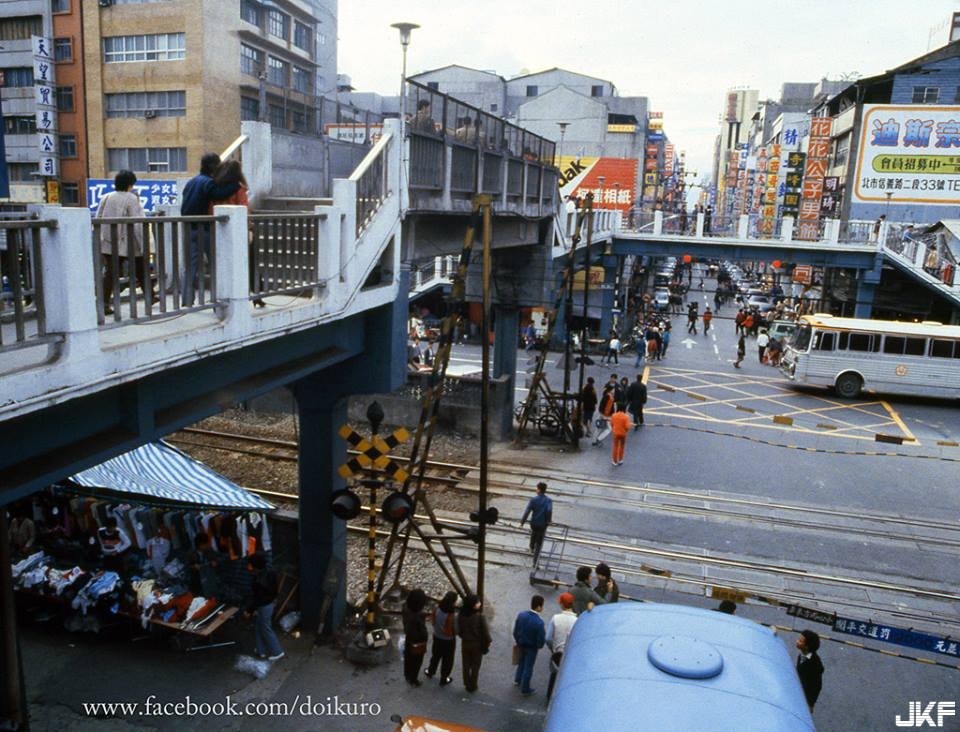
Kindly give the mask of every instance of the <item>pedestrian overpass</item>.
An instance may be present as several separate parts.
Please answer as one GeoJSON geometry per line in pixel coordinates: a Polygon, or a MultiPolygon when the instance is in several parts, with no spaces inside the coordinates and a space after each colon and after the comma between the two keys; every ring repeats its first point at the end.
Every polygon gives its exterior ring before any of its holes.
{"type": "MultiPolygon", "coordinates": [[[[330,512],[329,494],[343,482],[336,472],[347,451],[336,430],[347,420],[346,401],[350,395],[393,391],[406,380],[407,309],[411,291],[451,277],[452,259],[461,250],[472,197],[480,192],[493,199],[493,288],[497,343],[516,340],[520,308],[551,303],[558,272],[573,246],[574,217],[559,200],[553,143],[422,87],[412,93],[428,94],[443,114],[431,129],[403,129],[399,120],[386,120],[382,134],[350,176],[333,181],[331,197],[287,199],[284,209],[249,212],[242,206],[217,206],[210,217],[159,216],[127,221],[92,220],[88,209],[40,205],[20,220],[1,222],[0,272],[9,280],[0,297],[0,504],[7,503],[252,397],[284,386],[295,394],[300,426],[301,607],[306,626],[316,625],[323,592],[323,572],[329,560],[345,558],[345,525],[330,512]],[[104,297],[98,245],[120,227],[142,227],[154,248],[155,298],[118,277],[113,298],[104,297]],[[189,226],[209,225],[211,250],[200,298],[184,306],[180,276],[189,226]],[[473,115],[473,134],[461,134],[454,121],[473,115]]],[[[671,234],[659,215],[643,226],[627,229],[618,211],[596,210],[590,239],[576,245],[580,263],[596,255],[612,273],[618,257],[679,255],[788,262],[857,269],[865,293],[879,281],[880,267],[891,263],[960,305],[958,286],[935,281],[917,266],[918,255],[860,241],[842,241],[833,228],[821,242],[754,238],[744,229],[727,236],[704,236],[702,221],[692,235],[671,234]]],[[[241,155],[252,190],[274,191],[276,145],[267,124],[246,122],[231,154],[241,155]]],[[[516,348],[497,348],[495,372],[515,374],[516,348]]],[[[467,294],[480,299],[479,265],[468,271],[467,294]]],[[[614,277],[602,291],[601,307],[613,307],[614,277]]]]}

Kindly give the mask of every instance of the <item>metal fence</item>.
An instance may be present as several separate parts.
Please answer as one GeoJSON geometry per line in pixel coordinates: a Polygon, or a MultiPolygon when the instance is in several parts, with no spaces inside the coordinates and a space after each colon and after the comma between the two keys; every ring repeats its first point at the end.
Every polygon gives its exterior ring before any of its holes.
{"type": "Polygon", "coordinates": [[[37,344],[51,340],[46,331],[42,269],[41,229],[53,227],[53,222],[36,220],[27,213],[6,215],[0,222],[0,323],[0,350],[9,350],[17,347],[37,344]]]}
{"type": "Polygon", "coordinates": [[[226,217],[204,216],[153,216],[138,218],[94,218],[93,223],[92,252],[94,265],[97,318],[99,324],[106,324],[108,318],[116,323],[128,320],[147,320],[185,311],[212,308],[217,300],[216,273],[217,240],[215,222],[227,221],[226,217]]]}
{"type": "Polygon", "coordinates": [[[363,161],[350,178],[357,182],[356,201],[356,233],[358,237],[376,213],[389,193],[388,166],[387,154],[391,143],[390,138],[382,138],[363,161]]]}
{"type": "Polygon", "coordinates": [[[250,215],[252,234],[249,249],[250,297],[259,304],[264,296],[284,294],[312,295],[316,289],[324,285],[319,276],[319,222],[326,219],[326,214],[290,214],[262,213],[250,215]]]}

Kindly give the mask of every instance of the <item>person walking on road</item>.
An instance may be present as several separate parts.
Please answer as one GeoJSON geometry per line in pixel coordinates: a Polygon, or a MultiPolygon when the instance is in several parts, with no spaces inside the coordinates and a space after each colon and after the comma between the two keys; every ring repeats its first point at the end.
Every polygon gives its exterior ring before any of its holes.
{"type": "Polygon", "coordinates": [[[588,377],[581,393],[581,411],[585,433],[586,437],[592,437],[594,432],[593,422],[597,407],[598,401],[598,397],[595,386],[595,382],[593,377],[588,377]]]}
{"type": "Polygon", "coordinates": [[[600,364],[613,362],[613,363],[618,364],[618,355],[621,347],[621,343],[615,332],[611,331],[610,337],[608,341],[607,350],[605,354],[601,359],[600,364]]]}
{"type": "Polygon", "coordinates": [[[627,388],[627,401],[629,405],[629,409],[633,416],[634,429],[637,430],[644,424],[643,407],[647,400],[647,388],[643,380],[642,374],[638,374],[635,381],[627,388]]]}
{"type": "Polygon", "coordinates": [[[802,630],[796,644],[799,654],[796,668],[811,714],[822,688],[822,676],[824,672],[824,666],[817,652],[820,646],[820,639],[817,633],[811,630],[802,630]]]}
{"type": "Polygon", "coordinates": [[[746,349],[745,340],[745,335],[741,334],[739,337],[737,349],[737,358],[734,363],[734,367],[739,368],[745,356],[746,349]]]}
{"type": "Polygon", "coordinates": [[[537,562],[540,553],[547,528],[552,521],[552,500],[546,496],[547,484],[541,481],[537,485],[537,495],[530,499],[522,516],[520,523],[521,528],[529,516],[531,531],[529,544],[534,564],[537,562]]]}
{"type": "Polygon", "coordinates": [[[662,360],[666,356],[671,337],[671,332],[669,328],[665,328],[661,335],[660,344],[660,349],[657,356],[657,360],[662,360]]]}
{"type": "Polygon", "coordinates": [[[713,314],[709,306],[705,310],[705,311],[702,317],[703,325],[703,332],[705,336],[709,332],[711,323],[712,322],[713,314]]]}
{"type": "Polygon", "coordinates": [[[757,337],[756,344],[758,348],[759,361],[762,365],[764,362],[764,357],[767,346],[769,342],[769,337],[766,329],[760,331],[759,335],[757,337]]]}
{"type": "Polygon", "coordinates": [[[696,303],[690,303],[688,306],[688,333],[696,335],[697,333],[697,329],[698,311],[696,303]]]}
{"type": "Polygon", "coordinates": [[[613,435],[612,462],[614,466],[621,465],[624,459],[626,438],[630,429],[630,419],[626,412],[618,406],[617,409],[611,418],[611,430],[613,435]]]}
{"type": "Polygon", "coordinates": [[[545,645],[545,626],[541,616],[544,604],[544,597],[535,594],[531,599],[530,610],[520,612],[516,618],[513,630],[513,638],[520,651],[520,655],[514,679],[514,685],[520,686],[521,694],[528,696],[536,691],[530,686],[535,662],[539,649],[545,645]]]}
{"type": "Polygon", "coordinates": [[[439,665],[441,675],[439,686],[445,686],[452,682],[451,676],[455,658],[456,640],[458,628],[458,621],[456,613],[457,593],[449,590],[444,596],[433,613],[433,641],[431,658],[425,676],[432,679],[439,665]]]}
{"type": "Polygon", "coordinates": [[[598,430],[595,438],[592,443],[595,447],[601,445],[603,440],[610,431],[610,419],[615,411],[616,405],[615,390],[613,385],[609,383],[604,386],[599,405],[598,430]]]}
{"type": "Polygon", "coordinates": [[[547,691],[547,701],[551,698],[556,678],[562,659],[567,639],[576,621],[577,617],[573,610],[574,596],[568,592],[564,592],[557,598],[562,611],[553,616],[547,625],[545,639],[546,645],[551,649],[551,659],[550,674],[547,691]]]}
{"type": "Polygon", "coordinates": [[[461,641],[462,665],[464,683],[466,691],[475,692],[478,688],[478,678],[483,656],[488,652],[491,644],[491,637],[488,625],[482,610],[482,603],[478,595],[473,594],[466,596],[458,618],[458,630],[461,641]]]}

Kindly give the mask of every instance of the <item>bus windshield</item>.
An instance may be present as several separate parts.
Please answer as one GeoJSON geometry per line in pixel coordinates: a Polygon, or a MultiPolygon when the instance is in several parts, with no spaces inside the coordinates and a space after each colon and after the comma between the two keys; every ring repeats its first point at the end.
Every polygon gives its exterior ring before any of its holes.
{"type": "Polygon", "coordinates": [[[811,339],[812,329],[809,324],[801,324],[797,331],[792,347],[796,352],[806,352],[809,347],[811,339]]]}

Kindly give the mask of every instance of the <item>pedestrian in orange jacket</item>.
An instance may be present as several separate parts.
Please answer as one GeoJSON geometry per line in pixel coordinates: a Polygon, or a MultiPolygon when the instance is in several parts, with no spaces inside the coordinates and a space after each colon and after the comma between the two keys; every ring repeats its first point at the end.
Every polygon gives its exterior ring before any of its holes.
{"type": "Polygon", "coordinates": [[[610,419],[611,429],[613,436],[613,441],[612,464],[616,466],[622,464],[624,456],[626,438],[629,432],[631,424],[631,420],[625,410],[618,405],[617,410],[610,419]]]}

